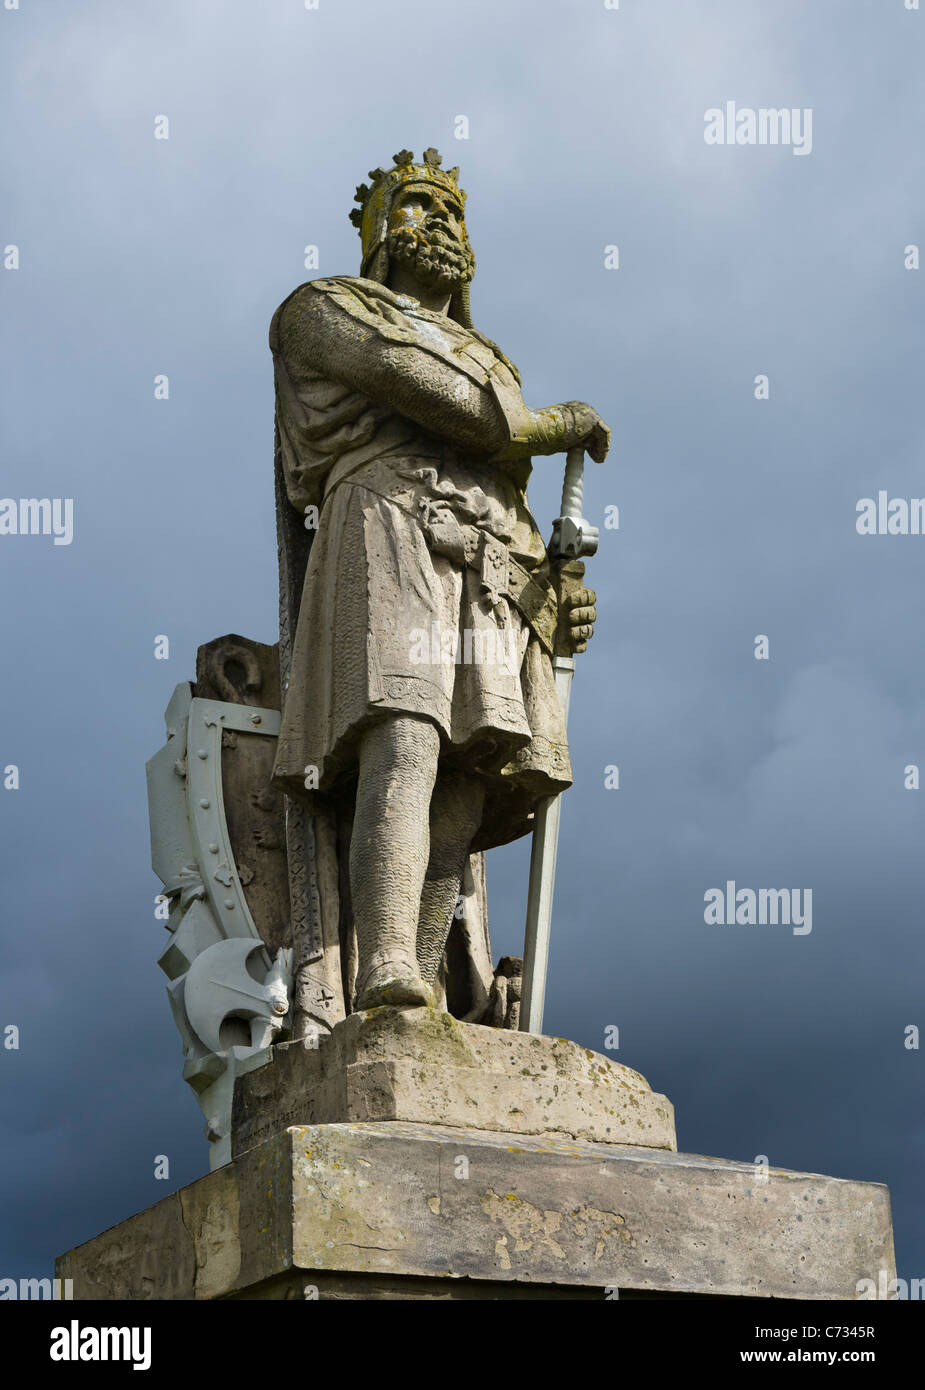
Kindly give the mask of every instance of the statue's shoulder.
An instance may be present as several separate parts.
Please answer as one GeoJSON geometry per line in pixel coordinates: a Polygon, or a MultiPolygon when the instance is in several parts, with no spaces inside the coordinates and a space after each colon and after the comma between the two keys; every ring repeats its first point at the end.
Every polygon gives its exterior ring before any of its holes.
{"type": "Polygon", "coordinates": [[[276,311],[274,318],[278,318],[287,306],[298,301],[311,301],[321,297],[341,300],[353,307],[369,309],[381,304],[399,310],[411,302],[378,282],[355,276],[330,276],[305,282],[289,294],[276,311]]]}
{"type": "Polygon", "coordinates": [[[355,276],[331,276],[306,282],[296,288],[280,305],[274,313],[270,329],[270,346],[275,351],[279,349],[281,329],[297,326],[298,320],[312,317],[334,307],[382,334],[403,341],[411,329],[405,311],[413,302],[375,281],[355,276]]]}
{"type": "Polygon", "coordinates": [[[488,377],[509,371],[518,387],[521,379],[515,366],[491,339],[454,319],[423,308],[417,300],[393,290],[379,282],[356,276],[330,276],[308,281],[296,288],[278,308],[271,324],[270,347],[277,354],[285,343],[307,345],[315,329],[323,327],[351,339],[359,324],[362,339],[368,342],[371,334],[391,344],[410,349],[421,349],[446,361],[449,365],[484,383],[488,377]]]}

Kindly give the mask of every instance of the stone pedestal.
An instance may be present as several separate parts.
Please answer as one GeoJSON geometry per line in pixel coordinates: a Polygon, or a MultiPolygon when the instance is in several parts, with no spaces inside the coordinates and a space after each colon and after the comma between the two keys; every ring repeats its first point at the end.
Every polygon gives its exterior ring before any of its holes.
{"type": "Polygon", "coordinates": [[[895,1276],[888,1193],[883,1186],[773,1169],[759,1182],[753,1165],[635,1146],[560,1141],[456,1127],[390,1121],[293,1126],[240,1155],[232,1162],[58,1259],[55,1274],[73,1280],[76,1299],[491,1298],[584,1298],[695,1295],[852,1300],[859,1279],[895,1276]]]}
{"type": "Polygon", "coordinates": [[[236,1079],[232,1162],[58,1259],[56,1275],[72,1281],[76,1299],[476,1298],[709,1296],[852,1299],[859,1280],[895,1275],[888,1191],[882,1186],[677,1153],[672,1106],[639,1073],[565,1040],[464,1024],[438,1011],[379,1009],[346,1018],[316,1050],[295,1043],[272,1049],[268,1064],[236,1079]]]}
{"type": "Polygon", "coordinates": [[[232,1115],[232,1153],[234,1157],[291,1125],[395,1120],[673,1150],[676,1146],[673,1106],[665,1096],[653,1092],[641,1073],[567,1040],[465,1023],[437,1010],[381,1008],[348,1016],[312,1049],[296,1043],[273,1047],[269,1064],[237,1078],[232,1115]]]}

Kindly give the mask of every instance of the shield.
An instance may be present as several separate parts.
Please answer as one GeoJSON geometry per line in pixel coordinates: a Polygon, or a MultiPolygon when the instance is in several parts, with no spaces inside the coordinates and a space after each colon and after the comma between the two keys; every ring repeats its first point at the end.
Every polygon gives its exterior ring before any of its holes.
{"type": "MultiPolygon", "coordinates": [[[[268,786],[280,716],[277,709],[198,696],[186,682],[177,687],[166,712],[167,743],[147,764],[153,867],[163,883],[168,906],[169,941],[158,962],[169,978],[168,993],[185,1052],[184,1076],[196,1093],[206,1118],[213,1168],[229,1160],[231,1101],[235,1076],[269,1060],[269,1045],[291,1022],[292,955],[282,800],[268,786]]],[[[239,655],[226,645],[226,660],[239,655]]],[[[209,689],[208,679],[196,686],[209,689]]]]}

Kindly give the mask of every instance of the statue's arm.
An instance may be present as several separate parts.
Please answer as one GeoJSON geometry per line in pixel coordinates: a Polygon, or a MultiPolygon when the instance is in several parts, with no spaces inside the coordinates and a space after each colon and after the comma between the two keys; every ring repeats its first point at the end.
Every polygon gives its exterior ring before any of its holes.
{"type": "Polygon", "coordinates": [[[609,428],[593,408],[582,402],[572,401],[537,410],[527,408],[519,395],[508,406],[507,393],[502,393],[498,401],[507,414],[510,438],[508,443],[496,456],[499,461],[529,458],[536,455],[552,455],[579,446],[584,447],[595,461],[602,462],[608,451],[611,435],[609,428]]]}
{"type": "Polygon", "coordinates": [[[576,402],[537,411],[528,410],[513,379],[490,378],[483,386],[442,358],[417,346],[413,341],[395,341],[337,303],[333,296],[308,285],[293,295],[281,313],[279,328],[280,346],[291,367],[339,381],[410,418],[427,431],[501,460],[525,458],[533,454],[552,454],[587,441],[597,414],[576,402]]]}
{"type": "Polygon", "coordinates": [[[348,312],[330,295],[307,285],[293,296],[282,311],[279,326],[280,346],[290,368],[332,378],[415,421],[429,432],[446,437],[463,446],[492,454],[504,448],[509,438],[508,426],[491,390],[479,386],[443,360],[409,342],[393,342],[360,317],[348,312]]]}

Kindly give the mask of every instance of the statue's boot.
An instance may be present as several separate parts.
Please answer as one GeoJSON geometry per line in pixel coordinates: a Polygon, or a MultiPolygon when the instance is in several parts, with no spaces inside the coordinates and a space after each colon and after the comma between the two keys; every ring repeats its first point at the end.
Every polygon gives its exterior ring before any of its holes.
{"type": "Polygon", "coordinates": [[[474,836],[480,824],[484,802],[484,786],[480,780],[456,771],[446,771],[437,778],[430,809],[430,854],[422,892],[415,953],[423,979],[430,985],[436,982],[454,915],[458,905],[461,882],[474,836]]]}
{"type": "Polygon", "coordinates": [[[417,962],[403,956],[392,956],[383,960],[382,953],[377,953],[357,977],[356,994],[356,1010],[362,1011],[384,1006],[398,1007],[435,1006],[434,993],[419,975],[417,962]]]}

